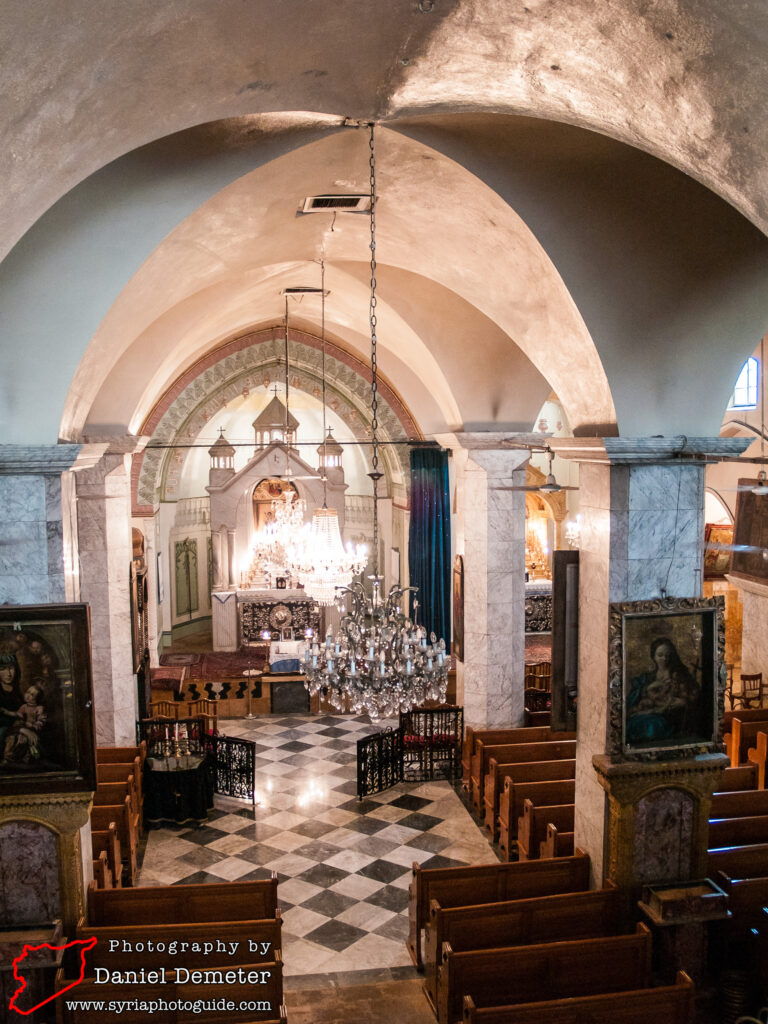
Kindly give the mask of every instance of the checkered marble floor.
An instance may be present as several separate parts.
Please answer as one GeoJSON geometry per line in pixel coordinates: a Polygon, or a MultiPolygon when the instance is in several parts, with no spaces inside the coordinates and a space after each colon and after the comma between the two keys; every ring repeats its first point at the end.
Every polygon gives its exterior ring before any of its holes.
{"type": "Polygon", "coordinates": [[[495,862],[496,854],[463,805],[451,783],[402,784],[360,802],[356,798],[356,740],[392,723],[371,724],[369,717],[289,715],[220,721],[220,731],[256,742],[256,808],[218,795],[207,824],[197,829],[151,830],[140,875],[140,885],[172,884],[260,879],[278,872],[278,897],[283,919],[283,956],[286,976],[410,965],[405,943],[407,932],[407,892],[414,860],[426,867],[495,862]]]}

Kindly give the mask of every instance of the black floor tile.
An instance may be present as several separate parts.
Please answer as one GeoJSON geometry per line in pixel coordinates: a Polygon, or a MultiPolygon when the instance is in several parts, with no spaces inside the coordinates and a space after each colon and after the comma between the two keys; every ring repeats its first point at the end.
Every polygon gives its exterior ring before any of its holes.
{"type": "Polygon", "coordinates": [[[356,873],[378,881],[390,883],[412,869],[383,859],[378,859],[360,870],[356,873]]]}
{"type": "Polygon", "coordinates": [[[367,897],[364,901],[383,908],[399,913],[405,910],[408,905],[408,891],[391,885],[386,886],[367,897]]]}
{"type": "Polygon", "coordinates": [[[441,823],[443,819],[430,815],[415,812],[399,820],[396,824],[405,827],[425,832],[431,828],[441,823]]]}
{"type": "Polygon", "coordinates": [[[201,870],[191,874],[172,884],[175,885],[198,884],[220,883],[224,880],[219,877],[201,870]]]}
{"type": "Polygon", "coordinates": [[[328,888],[348,875],[350,873],[325,864],[317,864],[296,877],[303,881],[306,881],[324,888],[328,888]]]}
{"type": "Polygon", "coordinates": [[[414,811],[418,811],[432,801],[409,794],[404,794],[395,799],[390,801],[391,805],[405,810],[414,811]]]}
{"type": "Polygon", "coordinates": [[[293,827],[290,831],[311,838],[319,838],[328,833],[337,829],[339,826],[315,820],[308,820],[300,825],[293,827]]]}
{"type": "Polygon", "coordinates": [[[316,734],[320,736],[341,737],[349,735],[348,730],[342,729],[335,726],[330,726],[321,730],[318,730],[316,734]]]}
{"type": "Polygon", "coordinates": [[[393,941],[405,941],[408,935],[409,930],[407,917],[399,913],[397,916],[388,920],[374,930],[374,934],[380,935],[393,941]]]}
{"type": "Polygon", "coordinates": [[[458,861],[437,855],[419,865],[422,869],[426,869],[448,867],[456,867],[463,866],[463,862],[458,861]]]}
{"type": "Polygon", "coordinates": [[[342,827],[371,836],[382,830],[393,823],[365,816],[361,816],[346,824],[342,827]]]}
{"type": "Polygon", "coordinates": [[[306,936],[306,940],[317,943],[337,952],[341,952],[354,942],[368,934],[363,930],[342,922],[330,921],[315,929],[306,936]]]}
{"type": "Polygon", "coordinates": [[[327,860],[339,854],[340,848],[331,844],[322,842],[321,840],[311,840],[307,844],[292,851],[293,854],[300,856],[309,858],[319,863],[327,860]]]}
{"type": "MultiPolygon", "coordinates": [[[[453,840],[431,832],[429,833],[424,833],[408,841],[405,845],[409,847],[434,853],[438,853],[453,842],[453,840]]],[[[399,825],[399,822],[394,823],[399,825]]]]}
{"type": "Polygon", "coordinates": [[[195,843],[201,846],[205,846],[209,843],[228,835],[226,831],[205,825],[199,828],[184,834],[183,838],[188,841],[195,843]]]}
{"type": "Polygon", "coordinates": [[[301,904],[303,907],[331,918],[334,918],[359,901],[355,899],[330,890],[326,890],[315,895],[301,904]]]}

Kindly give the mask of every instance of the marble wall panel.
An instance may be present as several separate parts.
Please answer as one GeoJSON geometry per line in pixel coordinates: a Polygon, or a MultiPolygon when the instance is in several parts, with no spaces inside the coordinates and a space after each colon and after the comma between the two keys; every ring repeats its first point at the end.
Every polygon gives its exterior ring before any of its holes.
{"type": "Polygon", "coordinates": [[[55,833],[38,822],[23,820],[13,820],[0,825],[0,926],[18,926],[50,921],[61,915],[57,842],[55,833]]]}
{"type": "Polygon", "coordinates": [[[689,879],[692,860],[692,847],[694,827],[695,800],[691,795],[679,789],[666,788],[652,791],[637,802],[635,813],[634,873],[638,882],[669,882],[689,879]]]}

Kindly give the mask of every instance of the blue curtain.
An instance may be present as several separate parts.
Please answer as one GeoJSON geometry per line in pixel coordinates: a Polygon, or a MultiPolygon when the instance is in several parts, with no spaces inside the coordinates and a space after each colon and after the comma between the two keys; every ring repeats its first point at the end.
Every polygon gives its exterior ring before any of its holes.
{"type": "Polygon", "coordinates": [[[413,448],[410,454],[411,486],[411,512],[409,538],[409,565],[410,585],[418,588],[418,621],[426,627],[428,634],[432,631],[449,646],[451,638],[450,602],[451,598],[451,555],[449,478],[447,450],[432,448],[413,448]]]}

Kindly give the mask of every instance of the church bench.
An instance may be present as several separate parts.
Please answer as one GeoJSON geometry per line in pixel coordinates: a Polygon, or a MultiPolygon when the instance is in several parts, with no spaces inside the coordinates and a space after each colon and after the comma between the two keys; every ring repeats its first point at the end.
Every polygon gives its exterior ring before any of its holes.
{"type": "Polygon", "coordinates": [[[748,764],[735,767],[726,767],[718,786],[717,793],[749,790],[753,790],[757,788],[758,775],[756,766],[752,764],[748,764]]]}
{"type": "MultiPolygon", "coordinates": [[[[519,820],[522,816],[526,799],[535,804],[556,804],[573,803],[575,799],[575,781],[567,776],[563,778],[536,782],[518,781],[512,778],[507,778],[499,803],[499,844],[509,858],[512,845],[512,839],[517,836],[519,820]]],[[[563,764],[571,764],[567,759],[563,764]]]]}
{"type": "Polygon", "coordinates": [[[443,945],[437,980],[437,1015],[439,1024],[454,1024],[462,1018],[464,996],[471,996],[477,1006],[496,1006],[515,1003],[529,1003],[569,997],[642,988],[648,985],[651,967],[651,932],[642,922],[634,934],[562,941],[475,951],[454,952],[448,942],[443,945]]]}
{"type": "Polygon", "coordinates": [[[572,733],[557,733],[549,740],[524,743],[496,744],[487,745],[479,741],[472,759],[471,778],[471,802],[476,811],[481,813],[484,794],[484,782],[492,757],[498,762],[506,764],[552,760],[574,759],[576,754],[576,739],[560,737],[573,737],[572,733]]]}
{"type": "Polygon", "coordinates": [[[724,818],[739,817],[768,814],[768,790],[749,790],[714,793],[712,800],[710,814],[711,818],[724,818]]]}
{"type": "Polygon", "coordinates": [[[101,831],[108,830],[111,822],[116,825],[123,862],[126,867],[127,885],[133,886],[137,878],[137,854],[139,838],[139,828],[138,817],[133,810],[130,796],[126,795],[123,801],[116,805],[100,805],[92,807],[91,816],[91,826],[94,831],[101,831]]]}
{"type": "Polygon", "coordinates": [[[123,780],[115,782],[98,782],[93,799],[94,806],[116,805],[122,803],[127,795],[130,799],[132,813],[139,819],[140,809],[138,794],[133,774],[123,780]]]}
{"type": "Polygon", "coordinates": [[[88,889],[88,923],[93,926],[106,926],[187,923],[251,920],[275,917],[277,909],[277,877],[274,872],[272,878],[258,881],[145,887],[102,892],[88,889]]]}
{"type": "Polygon", "coordinates": [[[754,764],[757,768],[758,777],[757,784],[757,789],[765,789],[766,781],[766,763],[768,760],[768,726],[765,726],[766,731],[758,731],[754,747],[749,747],[747,751],[747,759],[750,764],[754,764]]]}
{"type": "Polygon", "coordinates": [[[106,852],[102,851],[97,857],[93,858],[93,880],[97,888],[102,889],[109,889],[113,888],[113,876],[107,860],[106,852]]]}
{"type": "Polygon", "coordinates": [[[477,743],[482,742],[488,744],[515,743],[520,742],[534,742],[548,739],[550,734],[550,727],[546,724],[532,727],[527,726],[502,729],[474,729],[470,726],[466,726],[464,741],[462,745],[462,782],[465,789],[470,789],[471,760],[476,751],[477,743]]]}
{"type": "Polygon", "coordinates": [[[485,827],[490,831],[493,838],[497,835],[500,796],[504,789],[507,777],[514,782],[529,782],[554,781],[575,778],[575,759],[568,759],[509,764],[499,763],[495,757],[490,759],[488,772],[485,777],[484,794],[485,827]]]}
{"type": "Polygon", "coordinates": [[[743,721],[738,717],[734,718],[731,724],[731,739],[729,745],[729,752],[731,767],[737,767],[744,763],[748,763],[748,748],[756,744],[758,733],[768,731],[768,709],[765,709],[762,721],[743,721]]]}
{"type": "Polygon", "coordinates": [[[540,858],[545,859],[562,856],[572,855],[574,850],[574,831],[560,831],[553,823],[548,823],[547,828],[546,836],[540,845],[540,858]]]}
{"type": "Polygon", "coordinates": [[[449,943],[454,952],[533,944],[541,942],[619,934],[623,929],[624,901],[618,889],[612,888],[458,907],[443,908],[436,899],[431,901],[429,921],[426,928],[424,961],[425,975],[425,993],[435,1010],[438,961],[445,942],[449,943]]]}
{"type": "Polygon", "coordinates": [[[522,817],[518,819],[518,854],[520,862],[539,859],[541,845],[547,837],[547,825],[551,824],[564,831],[573,831],[575,807],[573,803],[555,805],[535,804],[529,799],[525,799],[522,817]]]}
{"type": "Polygon", "coordinates": [[[732,877],[725,872],[721,871],[714,876],[715,881],[729,896],[728,908],[732,916],[726,927],[730,935],[742,937],[752,929],[760,928],[764,924],[763,908],[768,906],[768,877],[740,878],[732,877]]]}
{"type": "Polygon", "coordinates": [[[96,764],[108,764],[132,762],[137,756],[142,766],[147,754],[146,741],[143,741],[136,746],[116,747],[96,747],[96,764]]]}
{"type": "Polygon", "coordinates": [[[97,857],[104,853],[112,875],[112,888],[122,888],[122,860],[119,836],[118,835],[116,825],[112,822],[106,830],[96,831],[92,829],[91,836],[93,857],[97,857]]]}
{"type": "Polygon", "coordinates": [[[120,762],[96,765],[97,784],[121,782],[132,775],[136,789],[140,810],[143,802],[142,777],[142,768],[140,759],[138,756],[129,762],[120,762]]]}
{"type": "Polygon", "coordinates": [[[527,727],[549,725],[551,721],[551,711],[534,711],[524,707],[524,725],[527,727]]]}
{"type": "Polygon", "coordinates": [[[754,878],[768,876],[768,843],[753,844],[709,849],[707,862],[709,873],[723,871],[732,878],[754,878]]]}
{"type": "MultiPolygon", "coordinates": [[[[722,848],[728,846],[740,846],[759,843],[768,843],[768,814],[751,816],[710,819],[708,846],[712,848],[722,848]]],[[[768,873],[768,862],[765,869],[768,873]]]]}
{"type": "Polygon", "coordinates": [[[695,991],[693,983],[685,972],[679,971],[674,985],[654,988],[646,988],[522,1004],[478,1008],[471,996],[465,996],[463,1008],[463,1024],[649,1024],[695,1024],[695,991]]]}
{"type": "MultiPolygon", "coordinates": [[[[208,968],[215,971],[258,971],[262,982],[258,984],[223,982],[195,984],[183,977],[177,982],[175,971],[166,971],[165,983],[126,984],[115,981],[96,983],[97,975],[87,976],[78,984],[74,999],[78,1001],[104,1001],[98,1015],[98,1024],[145,1024],[150,1015],[154,1024],[245,1024],[256,1019],[262,1024],[285,1024],[285,1013],[282,1007],[283,989],[283,966],[279,949],[272,960],[259,962],[240,961],[229,965],[208,968]],[[272,1009],[259,1012],[254,1006],[241,1008],[241,1001],[267,1002],[272,1009]],[[130,1000],[140,1000],[144,1003],[154,1002],[157,1006],[152,1010],[133,1008],[130,1000]],[[223,1009],[216,1005],[222,1000],[229,1000],[235,1003],[235,1009],[223,1009]],[[109,1003],[120,1005],[110,1012],[109,1003]],[[201,1004],[209,1004],[202,1010],[201,1004]]],[[[68,999],[58,1000],[61,1024],[93,1024],[94,1014],[92,1009],[70,1009],[68,999]]],[[[66,987],[68,980],[63,968],[56,975],[56,989],[66,987]]],[[[146,970],[160,970],[153,965],[145,964],[146,970]]]]}
{"type": "Polygon", "coordinates": [[[553,894],[586,890],[589,885],[589,857],[578,850],[573,857],[524,864],[508,863],[425,869],[414,863],[408,902],[409,932],[406,944],[414,964],[421,970],[423,966],[421,942],[422,933],[428,919],[431,900],[436,899],[442,907],[462,906],[553,894]]]}
{"type": "Polygon", "coordinates": [[[134,970],[147,967],[150,959],[152,968],[164,967],[169,970],[176,967],[199,968],[230,965],[236,958],[254,961],[260,959],[273,960],[275,952],[281,949],[282,921],[278,910],[275,917],[255,920],[202,922],[101,927],[86,926],[77,928],[77,939],[98,938],[97,945],[86,954],[87,969],[91,974],[98,967],[120,970],[134,970]],[[154,944],[165,943],[165,951],[146,952],[146,944],[136,952],[135,945],[149,940],[154,944]],[[177,943],[198,944],[202,949],[183,949],[177,943]],[[176,951],[173,955],[167,951],[170,942],[177,942],[176,951]],[[237,943],[236,954],[232,955],[229,943],[237,943]],[[214,943],[214,949],[206,952],[204,943],[214,943]],[[263,942],[269,944],[265,954],[261,952],[263,942]],[[251,941],[260,945],[255,949],[250,945],[251,941]],[[110,942],[120,943],[110,950],[110,942]],[[218,943],[224,943],[226,948],[221,949],[218,943]]]}

